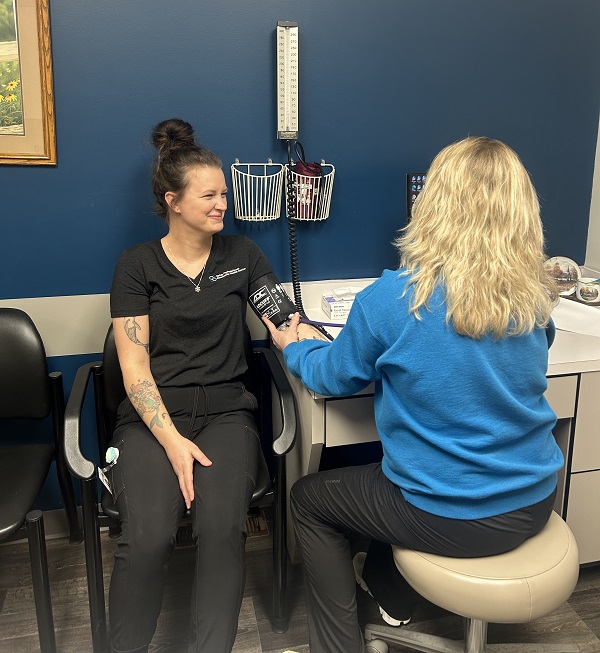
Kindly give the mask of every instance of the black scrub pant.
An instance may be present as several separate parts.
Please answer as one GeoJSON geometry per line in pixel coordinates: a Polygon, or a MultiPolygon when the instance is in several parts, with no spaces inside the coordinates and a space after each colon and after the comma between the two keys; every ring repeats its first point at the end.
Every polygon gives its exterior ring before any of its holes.
{"type": "MultiPolygon", "coordinates": [[[[161,395],[180,434],[192,439],[213,463],[208,468],[194,463],[194,500],[191,507],[192,529],[196,550],[195,569],[190,569],[193,580],[189,653],[227,653],[233,648],[245,581],[246,517],[255,484],[260,444],[252,411],[256,408],[256,400],[240,382],[203,388],[161,389],[161,395]]],[[[162,447],[137,416],[128,402],[121,406],[120,423],[111,444],[119,449],[118,463],[110,470],[122,531],[115,558],[110,587],[109,604],[111,640],[114,653],[145,653],[153,637],[161,608],[168,561],[174,548],[177,531],[185,506],[177,477],[162,447]]]]}
{"type": "Polygon", "coordinates": [[[304,568],[311,653],[363,653],[364,641],[357,617],[356,586],[348,534],[353,533],[373,539],[365,561],[363,577],[375,599],[390,615],[397,618],[410,616],[411,588],[395,567],[390,545],[394,544],[421,551],[462,558],[494,555],[511,550],[542,529],[551,514],[555,493],[533,506],[494,517],[476,520],[462,520],[439,517],[418,509],[406,502],[399,488],[384,476],[380,462],[371,465],[339,469],[309,475],[296,482],[291,490],[291,508],[296,536],[304,568]]]}

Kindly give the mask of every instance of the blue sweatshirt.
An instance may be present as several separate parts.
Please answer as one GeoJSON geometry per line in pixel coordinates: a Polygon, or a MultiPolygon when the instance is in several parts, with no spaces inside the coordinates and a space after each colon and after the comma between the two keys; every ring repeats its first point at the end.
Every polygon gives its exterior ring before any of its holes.
{"type": "Polygon", "coordinates": [[[398,271],[385,270],[382,277],[357,295],[345,326],[334,342],[306,340],[288,345],[283,352],[288,369],[311,390],[328,396],[348,396],[375,382],[375,420],[383,448],[382,470],[401,490],[408,503],[439,516],[461,519],[479,519],[522,508],[546,498],[554,490],[564,459],[551,431],[557,419],[544,396],[547,385],[548,344],[555,334],[552,322],[547,330],[538,328],[529,334],[495,340],[489,336],[479,340],[460,335],[447,322],[442,290],[435,290],[428,309],[420,310],[421,321],[409,314],[410,291],[403,295],[407,278],[398,271]]]}

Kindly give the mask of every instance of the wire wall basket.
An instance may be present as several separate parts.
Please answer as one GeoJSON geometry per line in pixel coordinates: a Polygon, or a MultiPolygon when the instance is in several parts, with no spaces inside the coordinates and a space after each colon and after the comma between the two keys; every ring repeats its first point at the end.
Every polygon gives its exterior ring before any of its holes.
{"type": "MultiPolygon", "coordinates": [[[[291,182],[295,198],[295,214],[293,219],[307,221],[318,221],[328,219],[335,172],[334,166],[321,161],[322,174],[317,176],[310,176],[299,174],[292,170],[288,170],[285,180],[286,195],[290,192],[288,187],[291,182]]],[[[285,210],[289,213],[287,205],[285,210]]]]}
{"type": "Polygon", "coordinates": [[[284,164],[274,163],[269,159],[267,163],[241,163],[236,159],[231,169],[235,216],[239,220],[258,221],[276,220],[280,218],[284,172],[284,164]]]}

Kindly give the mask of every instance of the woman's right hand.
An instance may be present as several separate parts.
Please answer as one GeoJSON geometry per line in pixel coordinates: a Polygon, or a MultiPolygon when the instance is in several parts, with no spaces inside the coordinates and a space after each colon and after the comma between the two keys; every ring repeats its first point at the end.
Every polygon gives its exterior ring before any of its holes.
{"type": "Polygon", "coordinates": [[[178,478],[180,487],[187,509],[190,509],[191,503],[194,499],[193,468],[195,460],[203,466],[208,466],[212,465],[212,461],[191,441],[180,435],[169,441],[165,446],[166,453],[178,478]]]}

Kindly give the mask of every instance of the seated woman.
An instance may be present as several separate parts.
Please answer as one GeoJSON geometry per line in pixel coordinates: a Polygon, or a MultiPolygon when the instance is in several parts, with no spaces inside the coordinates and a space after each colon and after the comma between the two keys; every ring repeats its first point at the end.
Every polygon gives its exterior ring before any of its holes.
{"type": "MultiPolygon", "coordinates": [[[[253,415],[257,401],[243,384],[249,335],[245,315],[252,284],[278,283],[264,254],[245,236],[221,235],[227,203],[227,188],[219,157],[195,142],[191,124],[174,118],[158,124],[153,131],[153,141],[158,151],[152,182],[157,211],[166,221],[168,231],[163,238],[130,248],[117,262],[111,293],[111,308],[116,346],[128,398],[121,404],[112,445],[120,452],[110,473],[122,530],[111,580],[109,602],[112,649],[116,653],[147,652],[160,614],[167,566],[184,508],[191,509],[193,536],[197,546],[191,603],[190,653],[232,651],[245,581],[246,516],[253,492],[261,448],[253,415]]],[[[296,310],[288,297],[287,307],[296,310]]],[[[290,311],[279,317],[283,323],[290,311]]]]}
{"type": "Polygon", "coordinates": [[[401,268],[384,271],[382,277],[357,295],[345,327],[334,342],[299,341],[297,314],[285,332],[268,325],[274,343],[282,349],[286,365],[308,388],[324,395],[351,395],[375,381],[375,418],[383,449],[382,463],[317,473],[300,479],[291,490],[291,511],[305,574],[311,651],[318,653],[362,653],[365,645],[357,618],[355,576],[347,534],[356,533],[373,539],[362,570],[357,568],[358,580],[371,591],[388,619],[403,623],[410,619],[410,588],[394,567],[390,544],[448,556],[479,557],[506,552],[542,530],[551,512],[563,457],[551,431],[557,418],[544,397],[549,346],[555,333],[550,314],[558,293],[544,269],[543,235],[536,192],[518,156],[504,143],[486,138],[468,138],[444,148],[432,162],[424,189],[413,207],[412,219],[397,242],[401,268]]]}

